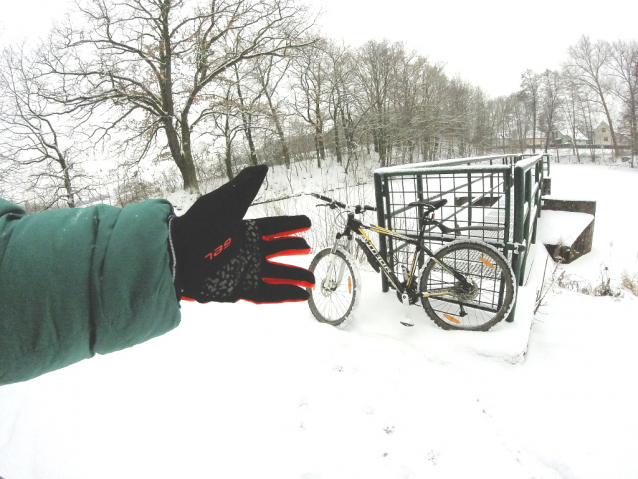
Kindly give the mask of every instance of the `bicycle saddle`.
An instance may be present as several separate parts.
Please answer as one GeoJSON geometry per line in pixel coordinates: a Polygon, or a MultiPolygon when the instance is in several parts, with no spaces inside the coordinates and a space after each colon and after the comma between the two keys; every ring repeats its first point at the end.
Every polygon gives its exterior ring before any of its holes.
{"type": "Polygon", "coordinates": [[[447,199],[441,199],[439,200],[430,202],[426,201],[417,201],[407,204],[411,207],[421,206],[431,211],[435,211],[443,206],[447,203],[447,199]]]}

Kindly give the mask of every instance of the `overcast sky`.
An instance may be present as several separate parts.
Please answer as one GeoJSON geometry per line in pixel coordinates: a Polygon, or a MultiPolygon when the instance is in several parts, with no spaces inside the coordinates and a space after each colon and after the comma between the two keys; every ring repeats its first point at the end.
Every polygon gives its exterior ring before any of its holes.
{"type": "MultiPolygon", "coordinates": [[[[492,96],[512,93],[520,87],[520,74],[528,68],[540,72],[546,69],[557,69],[567,56],[567,48],[585,34],[594,39],[616,40],[623,39],[638,39],[638,0],[579,1],[569,0],[535,0],[523,2],[512,0],[461,0],[437,1],[393,0],[305,0],[324,12],[319,21],[326,36],[357,46],[370,39],[403,41],[409,49],[413,49],[426,56],[433,62],[444,62],[449,76],[456,75],[485,90],[492,96]]],[[[24,37],[34,38],[46,34],[52,19],[61,17],[69,4],[67,0],[0,0],[3,5],[0,20],[0,44],[24,37]]]]}

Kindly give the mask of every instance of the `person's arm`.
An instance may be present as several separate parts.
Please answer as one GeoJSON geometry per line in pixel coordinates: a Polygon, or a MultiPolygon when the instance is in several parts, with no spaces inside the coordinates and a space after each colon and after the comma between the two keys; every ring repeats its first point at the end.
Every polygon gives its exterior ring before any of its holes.
{"type": "Polygon", "coordinates": [[[97,354],[105,354],[138,344],[173,329],[180,321],[179,298],[203,302],[234,302],[242,299],[257,303],[277,303],[308,300],[306,288],[314,286],[314,274],[306,269],[278,263],[272,259],[280,256],[309,253],[310,248],[304,239],[293,235],[311,228],[310,219],[303,215],[242,220],[260,188],[269,168],[262,165],[244,169],[231,181],[198,199],[182,217],[174,216],[171,204],[164,200],[150,200],[120,208],[104,205],[85,208],[51,210],[29,215],[15,205],[0,199],[0,385],[27,380],[97,354]]]}
{"type": "Polygon", "coordinates": [[[179,324],[180,314],[169,263],[167,219],[173,208],[165,200],[151,200],[121,208],[101,205],[80,209],[57,209],[29,215],[16,206],[0,198],[0,385],[26,380],[90,357],[96,353],[103,354],[129,347],[165,333],[179,324]]]}

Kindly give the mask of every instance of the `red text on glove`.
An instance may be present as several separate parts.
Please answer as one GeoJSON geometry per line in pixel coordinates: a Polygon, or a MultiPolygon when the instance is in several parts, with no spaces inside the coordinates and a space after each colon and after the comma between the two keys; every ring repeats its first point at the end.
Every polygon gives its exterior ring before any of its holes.
{"type": "Polygon", "coordinates": [[[207,259],[213,260],[213,256],[214,257],[218,255],[231,244],[231,238],[228,238],[224,243],[216,248],[215,248],[214,252],[209,253],[204,257],[207,259]]]}

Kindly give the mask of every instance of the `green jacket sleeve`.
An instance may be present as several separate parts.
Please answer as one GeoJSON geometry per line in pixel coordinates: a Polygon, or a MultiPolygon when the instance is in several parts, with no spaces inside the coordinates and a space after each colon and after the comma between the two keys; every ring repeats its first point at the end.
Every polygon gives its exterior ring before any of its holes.
{"type": "Polygon", "coordinates": [[[80,209],[57,209],[29,215],[16,206],[0,198],[0,385],[27,380],[97,354],[104,354],[129,347],[165,333],[179,325],[180,315],[169,264],[167,219],[172,206],[164,200],[151,200],[121,208],[101,205],[80,209]]]}

